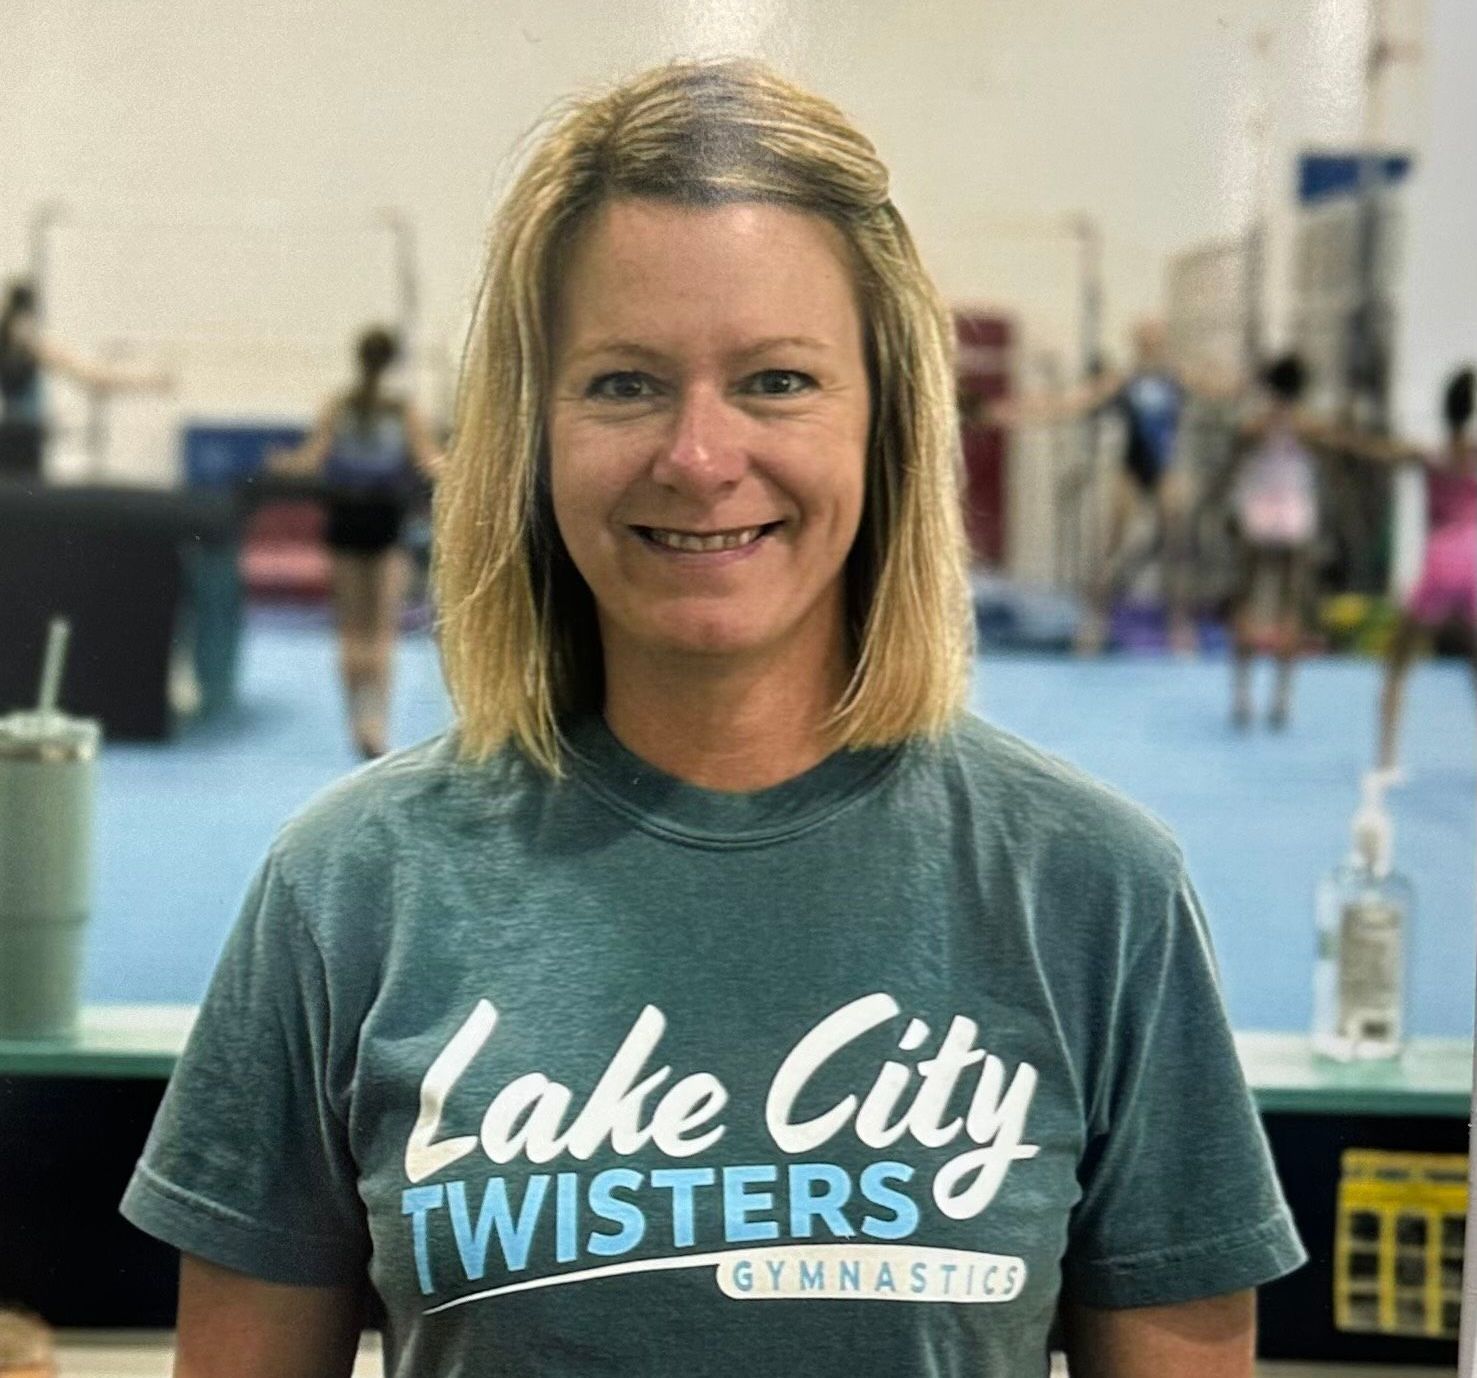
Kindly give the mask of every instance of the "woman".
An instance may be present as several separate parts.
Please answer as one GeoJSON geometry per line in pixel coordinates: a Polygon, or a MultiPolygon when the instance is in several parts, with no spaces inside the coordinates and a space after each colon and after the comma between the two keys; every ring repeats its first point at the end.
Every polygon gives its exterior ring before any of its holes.
{"type": "Polygon", "coordinates": [[[1300,358],[1289,353],[1267,365],[1261,379],[1266,398],[1262,414],[1244,428],[1245,452],[1238,460],[1231,495],[1239,552],[1240,576],[1232,607],[1233,658],[1232,722],[1241,729],[1252,722],[1251,673],[1257,649],[1269,646],[1277,660],[1278,674],[1268,721],[1273,728],[1284,728],[1290,713],[1293,675],[1303,640],[1303,621],[1313,544],[1319,524],[1315,458],[1304,443],[1298,407],[1306,385],[1306,372],[1300,358]],[[1269,591],[1270,623],[1258,617],[1260,598],[1269,591]]]}
{"type": "Polygon", "coordinates": [[[1064,766],[961,714],[969,646],[948,326],[870,145],[833,107],[747,62],[664,67],[568,110],[536,148],[498,216],[436,523],[444,659],[457,730],[361,774],[288,827],[255,885],[123,1208],[132,1220],[183,1248],[179,1374],[346,1374],[367,1281],[383,1302],[391,1374],[1042,1374],[1059,1301],[1083,1373],[1250,1374],[1253,1287],[1301,1259],[1236,1062],[1196,905],[1172,840],[1136,810],[1064,766]],[[250,1097],[227,1066],[255,1070],[250,1097]]]}
{"type": "Polygon", "coordinates": [[[391,664],[410,566],[398,538],[417,476],[431,480],[440,464],[439,451],[424,420],[410,401],[384,392],[382,377],[398,356],[398,344],[389,332],[375,327],[362,334],[356,349],[360,375],[353,389],[330,402],[301,448],[273,456],[270,467],[281,473],[321,476],[329,488],[325,539],[330,552],[335,619],[339,639],[341,675],[353,739],[361,755],[370,759],[385,752],[391,664]]]}
{"type": "Polygon", "coordinates": [[[1388,650],[1383,690],[1380,698],[1379,766],[1387,771],[1397,769],[1397,739],[1406,679],[1417,653],[1435,634],[1452,629],[1466,641],[1477,679],[1477,510],[1477,447],[1468,435],[1474,406],[1474,372],[1467,367],[1450,378],[1443,395],[1443,416],[1447,432],[1446,444],[1433,454],[1402,447],[1392,449],[1388,458],[1422,462],[1425,467],[1429,524],[1421,571],[1406,601],[1388,650]]]}
{"type": "Polygon", "coordinates": [[[33,479],[41,474],[45,425],[42,384],[44,372],[53,371],[88,389],[100,393],[124,390],[167,390],[172,383],[168,375],[135,372],[100,365],[83,359],[38,332],[35,290],[26,282],[11,283],[0,311],[0,478],[33,479]]]}

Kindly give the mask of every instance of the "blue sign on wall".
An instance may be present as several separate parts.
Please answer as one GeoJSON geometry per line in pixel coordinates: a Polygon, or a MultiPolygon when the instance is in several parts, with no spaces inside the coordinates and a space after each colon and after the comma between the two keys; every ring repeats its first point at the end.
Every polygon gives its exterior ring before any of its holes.
{"type": "Polygon", "coordinates": [[[212,488],[229,487],[258,472],[271,449],[296,446],[306,437],[305,427],[277,424],[220,422],[186,425],[182,431],[183,467],[186,483],[191,486],[212,488]]]}
{"type": "Polygon", "coordinates": [[[1374,176],[1381,187],[1397,185],[1409,175],[1413,164],[1411,156],[1402,154],[1364,155],[1359,153],[1328,152],[1301,154],[1298,166],[1298,201],[1304,205],[1355,194],[1360,190],[1362,166],[1372,161],[1374,176]]]}

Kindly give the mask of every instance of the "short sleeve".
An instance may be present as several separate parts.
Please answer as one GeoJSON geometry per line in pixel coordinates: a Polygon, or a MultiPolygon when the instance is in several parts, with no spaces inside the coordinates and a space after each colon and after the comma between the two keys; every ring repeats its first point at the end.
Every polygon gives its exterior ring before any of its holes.
{"type": "Polygon", "coordinates": [[[370,1250],[343,1113],[331,1094],[331,1004],[322,958],[277,864],[270,859],[253,881],[121,1205],[122,1214],[136,1226],[185,1252],[267,1281],[308,1285],[348,1284],[363,1278],[370,1250]]]}
{"type": "Polygon", "coordinates": [[[1083,1193],[1072,1216],[1064,1279],[1073,1298],[1091,1306],[1119,1307],[1175,1303],[1254,1287],[1294,1270],[1307,1259],[1277,1181],[1264,1131],[1242,1074],[1217,976],[1207,925],[1192,886],[1182,873],[1170,899],[1168,915],[1130,959],[1114,1009],[1102,1073],[1089,1108],[1088,1140],[1079,1172],[1083,1193]]]}

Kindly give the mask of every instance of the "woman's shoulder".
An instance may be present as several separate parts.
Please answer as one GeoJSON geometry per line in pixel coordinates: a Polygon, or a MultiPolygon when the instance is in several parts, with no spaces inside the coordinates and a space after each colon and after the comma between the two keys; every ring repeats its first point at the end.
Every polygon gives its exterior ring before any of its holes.
{"type": "Polygon", "coordinates": [[[1448,443],[1429,450],[1424,457],[1428,472],[1469,479],[1477,472],[1477,444],[1467,443],[1458,444],[1448,443]]]}
{"type": "Polygon", "coordinates": [[[1177,842],[1167,824],[1113,786],[1063,759],[971,714],[964,714],[937,745],[923,753],[934,789],[966,794],[971,815],[983,826],[1004,834],[1023,858],[1035,851],[1070,849],[1081,862],[1145,870],[1160,875],[1178,876],[1184,862],[1177,842]]]}
{"type": "Polygon", "coordinates": [[[280,827],[272,847],[272,857],[292,879],[317,879],[348,866],[364,876],[380,873],[410,856],[434,851],[473,827],[484,827],[541,787],[546,778],[515,748],[509,745],[481,762],[464,757],[458,732],[453,728],[413,746],[381,757],[344,777],[312,797],[280,827]]]}

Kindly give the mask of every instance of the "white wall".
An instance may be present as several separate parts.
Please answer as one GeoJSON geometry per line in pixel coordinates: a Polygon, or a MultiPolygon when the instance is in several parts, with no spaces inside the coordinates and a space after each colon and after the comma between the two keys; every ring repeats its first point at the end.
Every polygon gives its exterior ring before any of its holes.
{"type": "Polygon", "coordinates": [[[1401,430],[1432,441],[1439,437],[1439,392],[1448,374],[1460,363],[1477,363],[1477,157],[1474,153],[1474,133],[1477,129],[1477,7],[1468,0],[1432,0],[1431,41],[1426,45],[1428,76],[1420,140],[1420,163],[1409,193],[1395,411],[1401,430]]]}
{"type": "MultiPolygon", "coordinates": [[[[145,337],[227,316],[243,336],[300,339],[303,362],[242,383],[243,392],[280,391],[278,410],[300,410],[339,368],[335,350],[387,289],[387,269],[362,230],[334,234],[333,215],[359,226],[377,206],[401,207],[417,226],[425,333],[454,347],[462,329],[493,189],[515,140],[559,94],[680,54],[753,51],[839,101],[873,137],[894,170],[896,194],[949,298],[1020,310],[1033,347],[1054,347],[1076,360],[1076,253],[1061,224],[1076,212],[1092,213],[1104,231],[1109,340],[1117,348],[1127,322],[1158,304],[1165,260],[1175,249],[1242,230],[1256,202],[1260,164],[1248,131],[1261,108],[1273,129],[1264,173],[1271,200],[1283,206],[1297,146],[1348,142],[1359,129],[1364,0],[945,0],[917,6],[831,0],[501,0],[497,5],[436,0],[195,0],[7,0],[0,68],[0,273],[24,266],[28,220],[38,204],[60,197],[84,224],[123,202],[218,218],[274,203],[280,216],[312,219],[295,254],[240,253],[236,273],[190,271],[188,258],[207,255],[205,235],[68,231],[60,239],[54,325],[85,346],[119,331],[145,337]],[[1275,30],[1267,56],[1255,57],[1252,38],[1275,30]]],[[[221,408],[219,373],[176,349],[186,407],[221,408]]],[[[1435,0],[1447,20],[1464,10],[1463,0],[1435,0]]]]}

